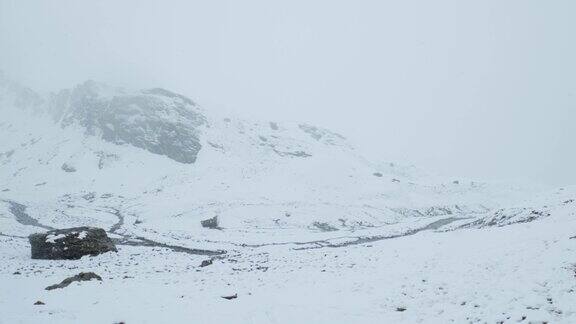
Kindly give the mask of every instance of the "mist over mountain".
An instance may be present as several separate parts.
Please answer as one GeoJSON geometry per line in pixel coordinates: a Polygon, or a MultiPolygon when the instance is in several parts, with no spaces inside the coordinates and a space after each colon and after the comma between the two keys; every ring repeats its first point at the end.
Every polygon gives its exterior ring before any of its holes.
{"type": "Polygon", "coordinates": [[[531,186],[439,176],[407,163],[370,160],[344,135],[311,124],[230,116],[197,104],[195,99],[163,88],[130,89],[89,81],[48,94],[40,94],[0,73],[0,280],[4,288],[0,301],[9,322],[89,323],[148,322],[281,322],[372,322],[383,319],[395,322],[499,322],[548,321],[568,324],[575,320],[574,241],[576,187],[531,186]]]}

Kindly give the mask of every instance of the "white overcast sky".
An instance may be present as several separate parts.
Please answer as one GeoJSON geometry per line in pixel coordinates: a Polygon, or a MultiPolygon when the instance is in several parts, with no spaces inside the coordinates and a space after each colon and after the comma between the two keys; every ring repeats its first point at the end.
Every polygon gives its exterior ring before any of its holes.
{"type": "Polygon", "coordinates": [[[160,86],[187,94],[208,109],[215,109],[267,120],[300,120],[336,130],[348,136],[371,157],[410,162],[437,173],[489,179],[508,179],[544,182],[557,185],[576,184],[576,0],[482,0],[394,0],[302,0],[158,1],[136,0],[0,0],[0,69],[28,86],[44,91],[52,91],[90,79],[131,87],[160,86]]]}

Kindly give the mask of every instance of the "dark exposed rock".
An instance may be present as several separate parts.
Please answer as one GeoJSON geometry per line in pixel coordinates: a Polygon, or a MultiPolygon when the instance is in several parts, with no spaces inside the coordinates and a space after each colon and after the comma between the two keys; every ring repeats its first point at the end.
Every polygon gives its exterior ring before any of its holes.
{"type": "Polygon", "coordinates": [[[68,286],[73,282],[88,281],[95,279],[95,280],[102,281],[102,278],[98,275],[92,272],[82,272],[74,276],[64,279],[61,283],[52,285],[45,288],[45,290],[52,290],[57,289],[64,288],[68,286]]]}
{"type": "Polygon", "coordinates": [[[117,161],[119,160],[119,156],[115,154],[107,153],[102,151],[98,151],[94,153],[97,156],[98,160],[98,168],[101,170],[112,163],[112,162],[117,161]]]}
{"type": "Polygon", "coordinates": [[[397,306],[396,311],[401,312],[407,311],[406,310],[406,308],[404,307],[398,307],[397,306]]]}
{"type": "Polygon", "coordinates": [[[88,193],[83,195],[82,198],[86,200],[91,202],[92,201],[96,198],[96,193],[94,192],[90,192],[88,193]]]}
{"type": "Polygon", "coordinates": [[[210,259],[206,260],[203,260],[200,265],[200,267],[205,267],[213,264],[213,261],[210,259]]]}
{"type": "Polygon", "coordinates": [[[64,163],[63,165],[62,163],[61,169],[66,172],[75,172],[77,171],[75,167],[66,163],[64,163]]]}
{"type": "Polygon", "coordinates": [[[300,129],[309,135],[315,140],[324,142],[325,144],[334,145],[346,139],[341,135],[328,130],[316,127],[311,125],[302,124],[298,126],[300,129]]]}
{"type": "Polygon", "coordinates": [[[219,229],[218,217],[216,216],[206,220],[202,220],[201,223],[202,227],[206,228],[215,229],[219,229]]]}
{"type": "Polygon", "coordinates": [[[290,157],[301,157],[305,158],[313,156],[312,155],[303,151],[296,151],[292,152],[284,151],[280,151],[276,149],[274,149],[274,152],[279,155],[283,157],[287,156],[290,157]]]}
{"type": "Polygon", "coordinates": [[[222,296],[222,298],[229,300],[236,299],[238,297],[237,294],[233,294],[235,295],[226,296],[222,296]]]}
{"type": "Polygon", "coordinates": [[[45,305],[45,303],[41,301],[39,301],[39,300],[35,302],[34,305],[45,305]]]}
{"type": "Polygon", "coordinates": [[[117,252],[117,250],[114,244],[103,229],[91,227],[79,227],[59,230],[52,230],[45,233],[37,233],[29,236],[29,241],[31,245],[31,249],[32,259],[49,259],[53,260],[60,259],[68,259],[70,260],[79,259],[83,256],[88,255],[94,256],[103,253],[111,251],[117,252]]]}
{"type": "Polygon", "coordinates": [[[377,177],[382,177],[383,175],[383,174],[379,172],[376,172],[372,174],[377,177]]]}
{"type": "Polygon", "coordinates": [[[182,163],[194,163],[201,148],[199,137],[201,126],[207,124],[205,117],[201,114],[193,101],[181,95],[159,88],[140,91],[127,91],[123,89],[110,87],[92,81],[88,81],[71,90],[64,90],[52,98],[50,106],[54,117],[64,127],[74,124],[78,124],[84,127],[88,135],[97,135],[108,141],[118,145],[129,144],[156,154],[163,155],[182,163]]]}
{"type": "Polygon", "coordinates": [[[321,231],[325,232],[338,231],[338,228],[335,227],[327,223],[323,222],[313,222],[312,226],[320,230],[321,231]]]}

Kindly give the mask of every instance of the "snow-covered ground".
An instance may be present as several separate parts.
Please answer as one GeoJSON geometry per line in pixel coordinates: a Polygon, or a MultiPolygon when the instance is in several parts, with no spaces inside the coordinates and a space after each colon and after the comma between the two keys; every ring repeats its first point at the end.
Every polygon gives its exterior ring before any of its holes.
{"type": "Polygon", "coordinates": [[[214,114],[177,95],[163,90],[128,91],[87,82],[70,93],[81,93],[63,101],[70,92],[45,98],[0,76],[0,323],[231,323],[362,323],[367,322],[402,323],[510,323],[523,322],[576,323],[576,187],[557,188],[533,187],[432,176],[413,166],[367,161],[343,136],[312,125],[271,121],[258,122],[214,114]],[[118,251],[74,261],[32,260],[27,236],[35,232],[86,225],[104,228],[117,243],[118,251]],[[66,288],[47,291],[46,287],[84,271],[97,272],[104,280],[75,283],[66,288]],[[203,228],[201,221],[218,217],[218,229],[203,228]],[[207,259],[214,261],[210,266],[199,267],[207,259]],[[161,150],[167,142],[171,150],[161,150]],[[221,298],[238,294],[236,299],[221,298]]]}
{"type": "Polygon", "coordinates": [[[121,247],[118,254],[110,253],[77,261],[56,261],[30,260],[27,240],[2,237],[0,276],[2,287],[2,323],[157,323],[161,322],[218,323],[370,323],[374,322],[415,323],[482,323],[547,321],[551,323],[576,323],[576,238],[576,216],[571,207],[540,221],[487,229],[470,229],[447,232],[423,232],[410,236],[339,248],[324,248],[295,251],[292,246],[268,246],[257,248],[235,248],[209,266],[200,268],[200,263],[207,258],[168,250],[137,247],[121,247]],[[93,281],[74,284],[67,288],[49,291],[43,289],[81,271],[93,271],[104,277],[102,282],[93,281]],[[238,299],[227,300],[220,297],[238,294],[238,299]],[[47,305],[37,306],[33,305],[39,299],[47,305]]]}

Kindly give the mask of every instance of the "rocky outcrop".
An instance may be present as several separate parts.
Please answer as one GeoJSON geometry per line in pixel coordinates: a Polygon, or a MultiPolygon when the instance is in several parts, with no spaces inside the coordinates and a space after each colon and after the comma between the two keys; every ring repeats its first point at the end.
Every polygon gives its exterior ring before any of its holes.
{"type": "Polygon", "coordinates": [[[114,244],[103,229],[91,227],[79,227],[59,230],[52,230],[45,233],[40,233],[29,235],[29,241],[31,245],[31,251],[32,259],[49,259],[53,260],[60,259],[67,259],[71,260],[78,259],[86,255],[90,255],[94,256],[103,253],[112,251],[116,252],[117,250],[114,244]]]}
{"type": "Polygon", "coordinates": [[[87,281],[95,280],[102,281],[102,278],[98,275],[93,272],[82,272],[74,276],[64,279],[61,283],[52,285],[45,288],[45,290],[51,290],[64,288],[68,286],[72,283],[74,282],[87,281]]]}
{"type": "Polygon", "coordinates": [[[56,120],[64,127],[74,124],[78,124],[85,128],[87,134],[100,136],[105,140],[119,145],[124,144],[129,144],[156,154],[162,155],[182,163],[194,163],[201,148],[200,138],[201,128],[207,124],[205,117],[200,113],[199,108],[192,100],[181,95],[160,88],[138,91],[129,91],[119,88],[113,88],[92,81],[88,81],[71,90],[63,90],[52,98],[50,104],[50,110],[56,120]]]}
{"type": "Polygon", "coordinates": [[[317,141],[321,141],[329,145],[335,145],[345,140],[345,138],[341,135],[333,132],[326,129],[319,128],[315,126],[304,124],[300,124],[299,128],[310,136],[317,141]]]}

